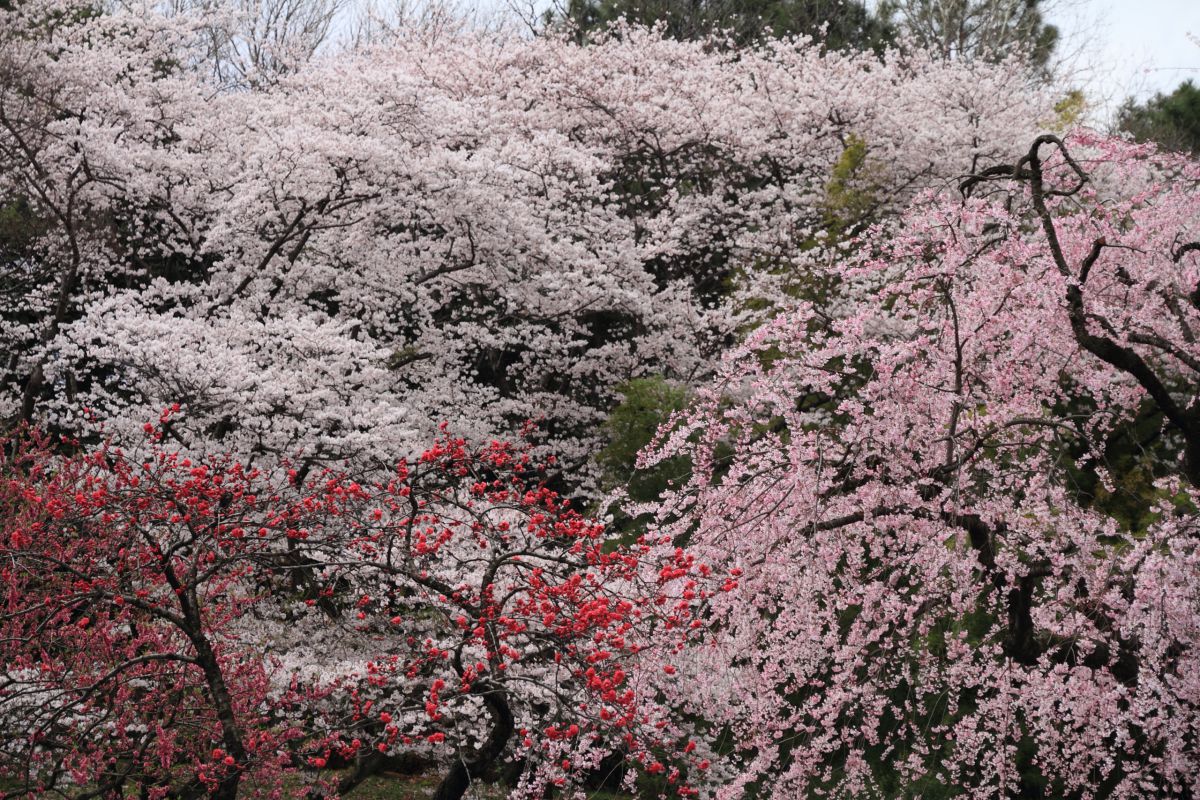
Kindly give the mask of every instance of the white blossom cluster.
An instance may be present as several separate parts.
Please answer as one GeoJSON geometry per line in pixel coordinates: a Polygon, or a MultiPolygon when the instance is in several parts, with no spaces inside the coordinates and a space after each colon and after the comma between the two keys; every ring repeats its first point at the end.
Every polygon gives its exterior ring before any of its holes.
{"type": "Polygon", "coordinates": [[[0,207],[20,216],[26,236],[1,257],[0,416],[22,416],[78,433],[95,417],[119,440],[180,402],[171,435],[191,449],[265,453],[322,462],[402,454],[443,419],[477,438],[505,434],[531,418],[585,485],[603,421],[623,380],[654,373],[689,382],[708,374],[716,356],[760,312],[743,303],[795,278],[833,222],[849,228],[898,206],[911,192],[966,171],[980,158],[1006,151],[1046,114],[1045,101],[1006,67],[829,53],[802,39],[733,55],[630,27],[587,47],[552,37],[413,30],[354,52],[312,61],[232,89],[205,67],[204,15],[121,11],[98,15],[76,13],[76,0],[30,0],[0,17],[0,207]]]}

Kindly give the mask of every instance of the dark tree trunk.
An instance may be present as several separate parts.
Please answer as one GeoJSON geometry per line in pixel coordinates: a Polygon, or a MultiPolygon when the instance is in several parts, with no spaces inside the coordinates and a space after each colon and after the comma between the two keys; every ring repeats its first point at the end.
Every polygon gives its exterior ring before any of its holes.
{"type": "Polygon", "coordinates": [[[505,694],[500,687],[480,685],[476,688],[481,691],[493,725],[491,734],[481,748],[471,756],[470,760],[463,758],[455,761],[433,795],[433,800],[461,800],[473,781],[479,779],[501,756],[514,732],[514,719],[505,694]]]}

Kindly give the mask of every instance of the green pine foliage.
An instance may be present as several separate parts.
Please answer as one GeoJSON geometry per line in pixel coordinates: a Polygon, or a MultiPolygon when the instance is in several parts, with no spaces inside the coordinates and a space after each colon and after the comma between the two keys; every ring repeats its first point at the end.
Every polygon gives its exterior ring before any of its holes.
{"type": "Polygon", "coordinates": [[[850,49],[881,49],[892,40],[892,29],[859,0],[570,0],[563,15],[566,21],[574,25],[582,39],[595,30],[603,30],[620,18],[646,25],[662,24],[670,37],[687,40],[701,38],[712,34],[728,34],[736,45],[743,46],[770,36],[808,35],[823,43],[831,50],[850,49]]]}
{"type": "Polygon", "coordinates": [[[1118,113],[1117,129],[1129,133],[1139,142],[1154,141],[1167,150],[1200,155],[1200,89],[1189,78],[1168,95],[1160,93],[1140,105],[1135,103],[1132,98],[1126,101],[1118,113]]]}

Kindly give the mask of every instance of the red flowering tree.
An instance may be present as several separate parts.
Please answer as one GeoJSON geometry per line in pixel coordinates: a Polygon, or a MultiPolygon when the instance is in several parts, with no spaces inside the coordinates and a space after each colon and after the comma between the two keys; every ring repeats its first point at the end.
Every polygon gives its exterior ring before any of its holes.
{"type": "Polygon", "coordinates": [[[802,797],[819,790],[849,796],[1192,797],[1200,787],[1200,546],[1200,164],[1115,140],[1079,135],[1067,141],[1043,135],[1017,160],[980,171],[951,195],[925,196],[896,231],[878,230],[862,240],[863,256],[830,274],[835,301],[822,307],[799,304],[753,335],[727,360],[720,378],[644,459],[687,455],[696,466],[693,480],[665,502],[659,514],[697,553],[744,574],[739,589],[715,602],[725,640],[720,651],[690,665],[697,681],[680,700],[737,732],[746,769],[722,797],[769,785],[776,796],[802,797]],[[712,668],[723,661],[737,671],[734,682],[712,668]]]}
{"type": "Polygon", "coordinates": [[[295,688],[272,686],[270,660],[239,637],[237,622],[254,605],[269,599],[263,580],[277,562],[292,526],[312,515],[262,484],[258,473],[229,458],[198,463],[157,448],[139,460],[112,449],[70,458],[54,458],[45,440],[35,436],[8,441],[9,454],[0,465],[0,558],[4,589],[0,619],[0,726],[4,730],[0,769],[19,793],[65,792],[79,796],[120,797],[133,790],[146,797],[187,796],[236,797],[245,778],[264,787],[292,768],[295,750],[319,746],[322,738],[288,721],[309,698],[295,688]]]}
{"type": "Polygon", "coordinates": [[[477,449],[446,435],[413,464],[401,462],[387,482],[370,485],[330,472],[308,480],[293,470],[289,485],[274,488],[260,473],[228,457],[196,462],[162,448],[162,428],[148,425],[153,445],[138,458],[114,449],[57,459],[37,436],[10,441],[0,474],[0,559],[4,588],[0,617],[0,728],[0,772],[23,793],[64,793],[71,796],[235,797],[241,792],[276,792],[288,781],[321,793],[349,789],[398,754],[419,754],[449,768],[437,796],[454,799],[507,758],[520,763],[522,794],[583,780],[606,756],[619,751],[681,797],[692,793],[685,776],[707,766],[680,724],[641,676],[646,668],[666,677],[673,654],[703,629],[695,614],[710,597],[702,585],[709,572],[681,550],[650,566],[642,549],[608,549],[601,525],[580,516],[543,484],[545,469],[520,448],[496,442],[477,449]]]}
{"type": "MultiPolygon", "coordinates": [[[[390,480],[358,493],[338,514],[342,522],[337,537],[305,535],[302,546],[311,581],[303,597],[277,608],[288,617],[292,663],[304,684],[338,688],[325,702],[347,721],[342,740],[321,758],[352,758],[360,775],[399,752],[420,753],[449,766],[436,798],[460,798],[472,781],[495,772],[505,756],[522,765],[518,794],[539,797],[546,788],[583,782],[615,751],[661,780],[674,796],[694,794],[688,780],[708,767],[681,718],[657,702],[657,685],[645,673],[670,678],[676,654],[705,631],[701,611],[712,597],[713,572],[681,549],[650,561],[648,545],[612,548],[602,525],[579,514],[543,482],[554,461],[536,462],[526,448],[496,442],[473,448],[463,439],[445,434],[413,463],[401,461],[390,480]]],[[[328,475],[313,480],[308,491],[328,492],[328,475]]]]}

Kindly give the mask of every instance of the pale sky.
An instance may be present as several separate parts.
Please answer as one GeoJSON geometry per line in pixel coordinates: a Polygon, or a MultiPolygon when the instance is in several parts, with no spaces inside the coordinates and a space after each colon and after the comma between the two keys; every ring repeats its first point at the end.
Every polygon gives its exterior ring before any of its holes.
{"type": "Polygon", "coordinates": [[[1063,55],[1079,52],[1074,65],[1077,82],[1101,106],[1100,117],[1110,112],[1127,96],[1147,97],[1157,91],[1168,92],[1188,77],[1200,85],[1200,0],[1061,0],[1049,19],[1063,31],[1063,55]]]}

